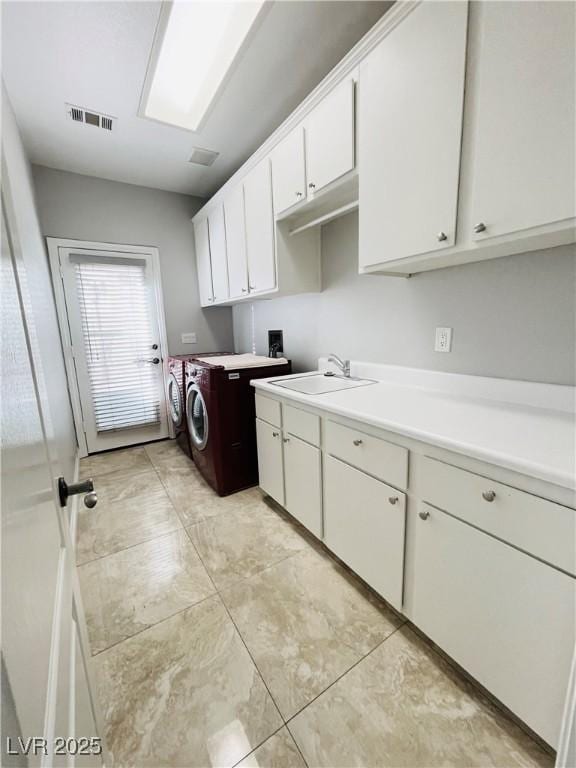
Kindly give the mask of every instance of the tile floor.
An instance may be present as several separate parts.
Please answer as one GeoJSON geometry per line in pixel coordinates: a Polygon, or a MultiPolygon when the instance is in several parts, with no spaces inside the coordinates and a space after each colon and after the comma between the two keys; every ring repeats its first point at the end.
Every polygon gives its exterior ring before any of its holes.
{"type": "Polygon", "coordinates": [[[100,501],[94,510],[81,509],[78,524],[77,561],[108,745],[116,766],[186,767],[237,766],[268,768],[351,768],[462,766],[553,766],[552,758],[481,695],[403,622],[255,488],[223,499],[216,496],[174,442],[166,441],[81,460],[81,475],[94,477],[100,501]]]}

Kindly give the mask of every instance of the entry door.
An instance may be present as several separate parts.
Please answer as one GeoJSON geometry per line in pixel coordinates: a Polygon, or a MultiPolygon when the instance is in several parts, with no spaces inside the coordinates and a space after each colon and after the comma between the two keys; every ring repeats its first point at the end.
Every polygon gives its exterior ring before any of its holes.
{"type": "Polygon", "coordinates": [[[60,274],[63,282],[74,369],[81,409],[82,429],[85,434],[88,453],[160,439],[169,436],[164,379],[164,354],[161,329],[158,285],[152,253],[133,253],[63,247],[59,249],[60,274]]]}
{"type": "Polygon", "coordinates": [[[24,265],[10,197],[5,192],[9,182],[3,177],[0,320],[2,325],[1,370],[1,416],[2,642],[2,765],[70,765],[79,764],[102,765],[103,757],[91,673],[86,629],[77,579],[69,518],[57,499],[57,479],[61,471],[50,412],[44,397],[46,386],[24,265]],[[69,756],[80,737],[86,738],[88,756],[69,756]],[[63,754],[56,754],[59,739],[63,754]]]}

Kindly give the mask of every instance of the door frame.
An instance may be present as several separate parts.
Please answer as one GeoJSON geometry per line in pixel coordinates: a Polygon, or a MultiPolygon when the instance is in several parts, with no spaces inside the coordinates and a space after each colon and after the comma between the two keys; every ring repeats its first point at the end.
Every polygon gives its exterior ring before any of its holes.
{"type": "MultiPolygon", "coordinates": [[[[46,238],[58,320],[61,336],[67,377],[80,457],[88,456],[88,449],[84,425],[81,401],[73,353],[71,336],[60,261],[60,249],[84,249],[111,254],[111,252],[135,255],[144,255],[150,257],[152,265],[152,274],[156,304],[158,311],[158,323],[164,387],[164,395],[167,406],[166,384],[168,368],[168,348],[161,277],[159,251],[158,247],[110,243],[51,237],[46,238]]],[[[174,437],[174,430],[171,419],[167,419],[169,433],[170,437],[174,437]]]]}

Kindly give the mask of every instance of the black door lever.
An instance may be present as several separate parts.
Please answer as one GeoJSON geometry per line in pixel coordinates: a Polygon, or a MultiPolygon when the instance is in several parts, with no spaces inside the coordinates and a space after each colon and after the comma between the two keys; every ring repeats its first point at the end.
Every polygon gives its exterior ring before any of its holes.
{"type": "Polygon", "coordinates": [[[66,507],[69,496],[80,494],[87,494],[84,499],[85,505],[89,508],[93,508],[97,502],[97,496],[94,490],[94,484],[92,479],[88,479],[74,484],[67,484],[64,477],[59,477],[58,482],[59,499],[61,507],[66,507]]]}

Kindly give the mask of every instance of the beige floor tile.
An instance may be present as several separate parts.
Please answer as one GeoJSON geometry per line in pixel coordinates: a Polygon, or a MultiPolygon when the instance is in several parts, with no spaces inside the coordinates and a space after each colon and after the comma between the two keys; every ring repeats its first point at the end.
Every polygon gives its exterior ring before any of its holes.
{"type": "Polygon", "coordinates": [[[290,722],[290,729],[309,766],[384,768],[431,768],[435,766],[474,767],[552,766],[553,762],[526,734],[494,708],[408,628],[404,627],[394,634],[290,722]]]}
{"type": "Polygon", "coordinates": [[[77,564],[82,564],[182,528],[180,520],[163,488],[158,488],[145,495],[106,504],[100,500],[96,508],[88,509],[80,504],[78,516],[78,532],[76,552],[77,564]]]}
{"type": "Polygon", "coordinates": [[[166,465],[157,468],[165,488],[175,507],[184,525],[188,526],[253,503],[261,501],[262,495],[258,488],[253,488],[224,497],[220,497],[208,484],[200,474],[194,465],[188,467],[180,465],[170,466],[166,465]]]}
{"type": "Polygon", "coordinates": [[[95,479],[95,487],[99,500],[104,504],[113,503],[118,501],[140,497],[164,489],[161,481],[153,467],[149,464],[149,469],[123,470],[109,473],[95,479]]]}
{"type": "Polygon", "coordinates": [[[260,499],[252,504],[239,507],[234,511],[211,518],[188,528],[188,532],[218,589],[223,589],[293,555],[310,546],[308,542],[295,527],[269,508],[265,502],[260,499]]]}
{"type": "Polygon", "coordinates": [[[99,695],[104,714],[108,747],[112,751],[115,765],[144,767],[179,766],[187,767],[232,766],[252,751],[282,726],[281,718],[220,599],[215,596],[98,655],[95,659],[99,695]]]}
{"type": "Polygon", "coordinates": [[[144,447],[139,446],[131,448],[111,451],[89,456],[80,460],[80,478],[97,477],[113,472],[125,470],[151,470],[151,464],[144,447]]]}
{"type": "Polygon", "coordinates": [[[222,593],[222,597],[284,718],[288,719],[325,689],[399,627],[403,621],[383,606],[358,582],[327,556],[309,549],[274,566],[248,580],[244,580],[222,593]]]}
{"type": "Polygon", "coordinates": [[[81,566],[78,570],[85,608],[92,653],[97,653],[196,603],[214,593],[214,587],[185,531],[180,530],[81,566]]]}
{"type": "Polygon", "coordinates": [[[294,741],[287,728],[285,727],[269,738],[263,745],[262,745],[238,764],[237,768],[306,768],[306,765],[296,746],[294,741]]]}
{"type": "Polygon", "coordinates": [[[158,469],[173,466],[190,467],[195,468],[192,460],[184,452],[180,447],[176,440],[171,439],[146,444],[145,449],[151,464],[158,469]]]}

